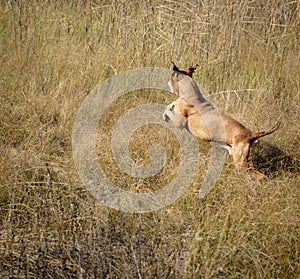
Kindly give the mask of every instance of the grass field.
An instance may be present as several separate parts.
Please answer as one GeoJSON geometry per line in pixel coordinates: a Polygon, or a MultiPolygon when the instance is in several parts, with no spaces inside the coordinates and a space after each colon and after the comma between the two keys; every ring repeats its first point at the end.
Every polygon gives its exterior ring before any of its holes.
{"type": "MultiPolygon", "coordinates": [[[[300,5],[298,1],[251,1],[155,1],[30,1],[0,1],[0,99],[0,173],[0,278],[300,278],[300,43],[300,5]],[[168,68],[171,58],[181,67],[198,63],[199,67],[194,76],[195,80],[210,93],[210,97],[219,109],[229,114],[254,131],[270,128],[279,120],[282,125],[277,132],[261,140],[253,153],[254,166],[268,176],[259,184],[245,172],[237,172],[228,157],[222,173],[212,192],[205,199],[200,199],[197,193],[207,171],[210,157],[210,144],[198,142],[201,152],[200,165],[196,178],[185,195],[174,203],[156,212],[141,214],[131,214],[111,209],[96,201],[87,190],[77,174],[72,155],[72,133],[75,117],[84,99],[98,83],[125,70],[146,67],[168,68]]],[[[151,144],[156,141],[168,148],[167,166],[156,178],[141,179],[133,178],[120,172],[113,159],[110,146],[110,137],[118,117],[133,107],[148,103],[169,104],[176,97],[157,90],[141,90],[117,99],[100,121],[97,139],[97,152],[99,162],[115,185],[131,191],[143,191],[161,188],[171,179],[178,164],[180,148],[174,137],[167,129],[151,125],[141,128],[132,138],[130,151],[135,161],[147,162],[151,144]]]]}

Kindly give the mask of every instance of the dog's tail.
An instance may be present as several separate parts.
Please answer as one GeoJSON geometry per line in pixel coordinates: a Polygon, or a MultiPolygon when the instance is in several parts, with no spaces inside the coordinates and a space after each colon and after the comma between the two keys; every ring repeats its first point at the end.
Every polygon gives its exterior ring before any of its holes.
{"type": "Polygon", "coordinates": [[[274,132],[279,128],[280,124],[280,122],[278,122],[272,129],[265,131],[252,133],[251,138],[251,140],[253,140],[257,139],[261,137],[263,137],[274,132]]]}

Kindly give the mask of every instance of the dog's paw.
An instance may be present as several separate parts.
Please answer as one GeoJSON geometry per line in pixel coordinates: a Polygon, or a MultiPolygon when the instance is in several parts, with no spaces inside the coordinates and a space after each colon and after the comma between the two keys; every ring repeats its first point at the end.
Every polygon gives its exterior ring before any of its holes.
{"type": "Polygon", "coordinates": [[[221,147],[227,150],[228,154],[232,156],[232,147],[230,145],[223,143],[225,144],[221,144],[221,147]]]}
{"type": "Polygon", "coordinates": [[[175,106],[175,103],[173,102],[171,103],[167,106],[167,108],[169,111],[173,111],[175,106]]]}
{"type": "Polygon", "coordinates": [[[165,122],[167,122],[171,119],[170,118],[167,114],[163,114],[163,118],[165,122]]]}

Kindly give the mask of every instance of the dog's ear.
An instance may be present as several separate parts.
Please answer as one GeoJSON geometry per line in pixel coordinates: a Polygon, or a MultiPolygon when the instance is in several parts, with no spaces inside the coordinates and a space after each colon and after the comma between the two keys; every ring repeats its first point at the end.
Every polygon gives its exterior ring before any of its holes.
{"type": "Polygon", "coordinates": [[[195,66],[191,66],[183,70],[183,72],[184,72],[189,76],[192,78],[193,74],[199,65],[197,63],[195,66]]]}
{"type": "Polygon", "coordinates": [[[193,73],[194,73],[196,69],[199,65],[197,63],[195,66],[191,66],[182,70],[179,70],[179,69],[172,60],[171,62],[170,60],[171,64],[171,68],[170,66],[171,71],[176,71],[182,73],[191,77],[192,79],[193,73]]]}
{"type": "Polygon", "coordinates": [[[170,60],[171,64],[171,68],[170,66],[171,71],[179,71],[179,69],[172,60],[171,62],[170,60]]]}

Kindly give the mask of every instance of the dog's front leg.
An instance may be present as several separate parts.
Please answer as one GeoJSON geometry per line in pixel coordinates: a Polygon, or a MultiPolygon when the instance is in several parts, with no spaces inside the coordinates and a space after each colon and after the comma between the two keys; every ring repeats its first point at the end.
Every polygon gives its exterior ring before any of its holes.
{"type": "Polygon", "coordinates": [[[175,105],[175,102],[172,102],[172,103],[168,105],[166,110],[164,111],[163,116],[164,121],[168,122],[170,119],[174,124],[174,125],[178,127],[180,129],[186,128],[188,123],[187,118],[182,116],[181,114],[177,112],[175,105]]]}
{"type": "Polygon", "coordinates": [[[169,104],[163,114],[163,118],[165,122],[169,122],[167,121],[171,120],[171,122],[174,117],[174,114],[173,109],[175,105],[175,102],[171,102],[173,103],[169,104]]]}

